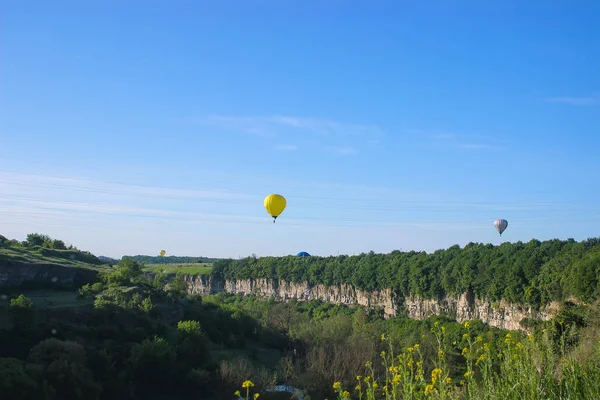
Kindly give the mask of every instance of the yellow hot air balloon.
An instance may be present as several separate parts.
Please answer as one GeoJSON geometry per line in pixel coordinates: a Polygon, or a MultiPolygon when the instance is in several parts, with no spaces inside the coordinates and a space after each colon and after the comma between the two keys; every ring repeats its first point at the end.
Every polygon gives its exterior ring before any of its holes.
{"type": "Polygon", "coordinates": [[[166,251],[165,250],[161,250],[160,252],[160,256],[164,257],[166,253],[166,251]]]}
{"type": "Polygon", "coordinates": [[[264,206],[267,211],[273,218],[273,222],[275,223],[276,218],[283,212],[285,208],[287,203],[285,198],[281,195],[277,194],[269,194],[264,200],[264,206]]]}

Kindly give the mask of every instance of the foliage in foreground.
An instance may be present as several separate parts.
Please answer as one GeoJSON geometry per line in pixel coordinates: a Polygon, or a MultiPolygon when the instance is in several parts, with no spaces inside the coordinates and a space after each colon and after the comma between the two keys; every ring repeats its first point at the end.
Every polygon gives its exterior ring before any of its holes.
{"type": "MultiPolygon", "coordinates": [[[[509,332],[501,343],[485,341],[481,336],[474,337],[468,320],[464,325],[465,330],[461,340],[448,345],[446,338],[446,328],[437,322],[432,330],[437,340],[437,353],[433,357],[433,369],[425,370],[423,362],[424,358],[418,343],[397,354],[391,342],[387,343],[387,351],[381,350],[379,369],[370,361],[365,364],[365,376],[357,376],[354,383],[337,381],[332,384],[338,400],[347,399],[386,400],[395,399],[524,399],[600,399],[600,342],[596,341],[593,347],[594,352],[588,359],[578,360],[557,349],[551,335],[557,334],[546,329],[537,336],[531,335],[523,341],[516,340],[509,332]],[[453,370],[448,368],[448,355],[459,354],[463,363],[453,370]]],[[[564,343],[568,325],[560,338],[564,343]]],[[[380,341],[387,342],[383,334],[380,341]]]]}

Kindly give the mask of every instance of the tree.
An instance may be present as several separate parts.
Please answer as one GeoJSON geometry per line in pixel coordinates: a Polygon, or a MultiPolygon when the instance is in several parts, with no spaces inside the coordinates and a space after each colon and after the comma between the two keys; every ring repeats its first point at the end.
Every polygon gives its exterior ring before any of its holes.
{"type": "Polygon", "coordinates": [[[186,294],[188,289],[188,286],[182,273],[177,273],[175,277],[173,279],[169,284],[169,290],[170,290],[179,294],[186,294]]]}
{"type": "Polygon", "coordinates": [[[63,341],[51,338],[40,342],[30,350],[29,362],[37,365],[43,377],[56,399],[98,399],[102,386],[96,381],[87,366],[86,354],[82,345],[72,341],[63,341]]]}
{"type": "Polygon", "coordinates": [[[50,241],[51,239],[49,236],[41,234],[35,233],[31,233],[27,235],[26,240],[26,244],[31,247],[36,246],[43,246],[43,245],[46,241],[50,241]]]}
{"type": "Polygon", "coordinates": [[[14,298],[10,300],[10,307],[26,309],[31,309],[33,306],[33,301],[29,298],[21,294],[16,298],[14,298]]]}
{"type": "Polygon", "coordinates": [[[0,393],[2,393],[3,398],[17,400],[24,400],[38,398],[42,398],[38,385],[32,376],[26,371],[25,364],[23,361],[13,358],[0,358],[0,393]]]}
{"type": "Polygon", "coordinates": [[[129,257],[124,257],[116,266],[116,270],[122,279],[126,281],[130,281],[135,279],[139,277],[142,273],[142,265],[138,262],[129,257]]]}
{"type": "Polygon", "coordinates": [[[163,390],[167,389],[171,382],[173,377],[173,367],[175,366],[176,358],[175,350],[165,339],[156,336],[154,339],[146,340],[133,346],[131,352],[128,362],[132,372],[132,377],[136,387],[141,392],[150,392],[154,390],[163,390]]]}

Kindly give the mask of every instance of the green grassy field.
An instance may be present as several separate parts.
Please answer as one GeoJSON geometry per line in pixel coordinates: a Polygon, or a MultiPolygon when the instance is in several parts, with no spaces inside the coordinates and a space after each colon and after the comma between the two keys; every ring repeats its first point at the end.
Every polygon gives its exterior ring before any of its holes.
{"type": "Polygon", "coordinates": [[[73,250],[57,250],[38,247],[34,248],[18,247],[0,246],[0,263],[15,263],[38,264],[50,264],[81,268],[104,269],[109,267],[100,263],[95,257],[73,250]]]}
{"type": "MultiPolygon", "coordinates": [[[[31,299],[33,302],[34,307],[45,308],[54,308],[77,307],[92,304],[93,300],[92,299],[78,298],[77,293],[78,292],[70,291],[49,290],[34,290],[21,292],[22,294],[31,299]]],[[[9,305],[9,296],[0,296],[0,308],[9,305]]]]}
{"type": "Polygon", "coordinates": [[[212,270],[212,263],[185,263],[183,264],[157,264],[145,267],[143,271],[158,273],[176,273],[180,272],[185,274],[196,275],[209,275],[212,270]]]}

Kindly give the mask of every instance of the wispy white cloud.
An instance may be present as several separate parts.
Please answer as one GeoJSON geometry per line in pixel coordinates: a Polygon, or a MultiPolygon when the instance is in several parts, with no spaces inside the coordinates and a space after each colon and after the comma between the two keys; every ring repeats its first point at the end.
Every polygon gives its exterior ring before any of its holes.
{"type": "Polygon", "coordinates": [[[81,214],[94,215],[108,215],[124,217],[162,218],[167,219],[190,221],[198,221],[215,222],[228,220],[238,222],[263,222],[265,218],[231,214],[205,213],[158,208],[138,207],[134,207],[118,204],[111,204],[84,202],[64,201],[55,201],[44,199],[18,199],[8,200],[0,199],[3,211],[15,215],[34,215],[40,217],[47,217],[66,218],[81,214]]]}
{"type": "Polygon", "coordinates": [[[495,150],[503,148],[499,143],[500,141],[493,137],[481,135],[469,135],[444,132],[440,132],[442,133],[424,134],[429,140],[428,144],[438,146],[452,147],[457,149],[470,150],[495,150]]]}
{"type": "Polygon", "coordinates": [[[380,134],[381,130],[377,126],[369,125],[342,123],[325,119],[299,117],[283,116],[275,116],[265,119],[270,122],[277,124],[290,126],[295,128],[304,129],[316,133],[327,135],[369,135],[380,134]]]}
{"type": "Polygon", "coordinates": [[[194,118],[194,121],[203,124],[214,126],[221,128],[240,132],[265,137],[273,137],[277,136],[277,132],[262,119],[255,117],[223,116],[215,115],[197,118],[194,118]]]}
{"type": "Polygon", "coordinates": [[[56,191],[65,190],[76,192],[82,192],[104,194],[111,194],[172,199],[183,199],[240,201],[254,199],[252,195],[221,190],[207,190],[185,189],[145,185],[128,184],[85,179],[81,179],[53,176],[22,173],[4,172],[0,171],[0,193],[15,192],[27,193],[36,188],[52,189],[56,191]]]}
{"type": "Polygon", "coordinates": [[[494,149],[494,146],[488,144],[474,143],[460,143],[456,145],[456,146],[460,148],[474,150],[485,150],[494,149]]]}
{"type": "Polygon", "coordinates": [[[600,96],[576,97],[572,97],[566,96],[568,97],[550,97],[545,99],[545,101],[555,103],[559,103],[577,106],[589,106],[593,105],[600,104],[600,96]]]}
{"type": "Polygon", "coordinates": [[[359,153],[359,151],[353,147],[349,147],[345,146],[346,147],[327,147],[328,150],[336,154],[343,155],[355,155],[359,153]]]}
{"type": "Polygon", "coordinates": [[[276,150],[285,151],[296,151],[300,148],[298,146],[294,145],[276,145],[275,148],[276,150]]]}
{"type": "Polygon", "coordinates": [[[344,123],[326,119],[292,116],[284,116],[280,115],[268,116],[218,116],[213,115],[194,119],[195,121],[224,128],[257,135],[269,137],[277,136],[284,130],[290,131],[290,130],[321,135],[328,136],[339,136],[378,135],[383,133],[381,129],[374,125],[368,125],[352,123],[344,123]]]}

